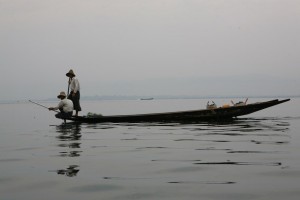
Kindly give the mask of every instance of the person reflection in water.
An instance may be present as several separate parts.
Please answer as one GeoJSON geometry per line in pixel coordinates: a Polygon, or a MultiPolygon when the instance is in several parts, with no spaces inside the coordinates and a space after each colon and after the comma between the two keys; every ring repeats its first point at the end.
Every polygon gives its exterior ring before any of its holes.
{"type": "Polygon", "coordinates": [[[65,97],[67,96],[63,90],[57,97],[57,98],[62,99],[56,107],[51,107],[47,108],[54,111],[59,109],[61,111],[55,115],[58,118],[63,119],[67,119],[72,117],[73,107],[73,102],[65,97]]]}
{"type": "MultiPolygon", "coordinates": [[[[79,124],[64,124],[56,126],[56,132],[60,134],[56,137],[58,140],[58,147],[62,148],[62,150],[59,150],[59,156],[64,157],[74,157],[73,161],[76,161],[75,157],[77,157],[81,156],[82,151],[80,151],[81,147],[81,141],[80,143],[81,135],[81,125],[79,124]]],[[[75,164],[67,166],[61,169],[56,170],[57,174],[60,175],[64,175],[70,177],[76,177],[80,170],[80,166],[76,164],[75,164]]]]}
{"type": "Polygon", "coordinates": [[[72,165],[70,166],[65,169],[63,169],[57,170],[57,174],[62,175],[68,176],[69,177],[73,177],[77,175],[77,174],[80,170],[76,168],[80,167],[76,165],[72,165]]]}

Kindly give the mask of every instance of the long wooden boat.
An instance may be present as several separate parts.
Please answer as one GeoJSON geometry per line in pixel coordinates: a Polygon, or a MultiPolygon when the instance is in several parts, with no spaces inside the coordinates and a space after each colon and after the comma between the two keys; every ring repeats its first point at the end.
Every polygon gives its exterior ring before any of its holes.
{"type": "Polygon", "coordinates": [[[169,112],[161,113],[142,114],[130,115],[125,115],[103,116],[84,116],[74,117],[67,119],[76,122],[90,123],[113,122],[117,123],[122,122],[136,123],[139,122],[186,122],[209,121],[220,121],[225,120],[232,119],[236,117],[246,115],[260,110],[280,104],[288,101],[291,99],[287,99],[281,100],[276,99],[274,100],[268,101],[249,104],[245,105],[241,105],[222,107],[211,109],[194,110],[186,111],[169,112]]]}

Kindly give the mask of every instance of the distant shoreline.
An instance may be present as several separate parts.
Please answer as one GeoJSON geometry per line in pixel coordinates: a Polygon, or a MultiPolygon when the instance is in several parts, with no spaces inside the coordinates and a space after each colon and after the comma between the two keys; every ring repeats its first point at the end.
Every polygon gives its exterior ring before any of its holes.
{"type": "MultiPolygon", "coordinates": [[[[206,96],[188,95],[162,95],[144,96],[134,95],[130,96],[120,95],[104,95],[102,96],[96,95],[94,96],[84,96],[80,99],[83,101],[91,101],[112,100],[133,100],[150,99],[150,98],[154,100],[181,99],[235,99],[240,98],[238,99],[245,98],[299,98],[300,96],[300,95],[248,95],[250,96],[243,95],[239,95],[217,96],[211,95],[206,96]]],[[[0,104],[8,104],[21,103],[28,102],[29,98],[28,100],[0,100],[0,104]]],[[[50,102],[57,101],[57,98],[48,98],[46,99],[33,99],[31,100],[46,102],[50,102]]]]}

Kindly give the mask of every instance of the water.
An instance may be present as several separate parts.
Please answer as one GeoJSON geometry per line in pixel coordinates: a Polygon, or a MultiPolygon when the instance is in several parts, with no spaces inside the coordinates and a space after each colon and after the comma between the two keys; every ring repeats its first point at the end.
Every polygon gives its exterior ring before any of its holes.
{"type": "MultiPolygon", "coordinates": [[[[231,200],[274,199],[299,199],[300,193],[299,179],[300,175],[300,99],[296,98],[289,102],[240,118],[232,123],[210,123],[188,124],[172,123],[168,124],[160,123],[115,124],[111,123],[99,124],[71,124],[63,125],[61,121],[54,118],[54,113],[30,103],[6,104],[0,104],[0,192],[1,200],[76,199],[108,199],[112,200],[119,199],[123,200],[140,199],[168,199],[172,200],[191,199],[231,200]]],[[[197,109],[205,107],[207,100],[190,100],[117,101],[82,101],[83,115],[90,111],[101,113],[105,115],[116,114],[126,114],[197,109]]],[[[215,102],[220,105],[231,101],[227,99],[216,99],[215,102]]],[[[249,102],[264,101],[270,99],[249,99],[249,102]]],[[[53,102],[44,104],[48,106],[57,104],[53,102]]]]}

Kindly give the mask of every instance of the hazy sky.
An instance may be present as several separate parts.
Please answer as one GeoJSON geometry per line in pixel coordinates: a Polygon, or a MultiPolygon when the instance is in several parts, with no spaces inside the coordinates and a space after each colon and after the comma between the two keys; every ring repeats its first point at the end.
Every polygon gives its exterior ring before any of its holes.
{"type": "Polygon", "coordinates": [[[0,0],[0,100],[7,100],[54,97],[62,90],[67,90],[67,78],[65,74],[70,68],[74,69],[81,83],[82,95],[125,95],[186,94],[195,95],[218,94],[227,95],[246,94],[251,91],[251,95],[272,94],[300,94],[299,84],[300,60],[300,0],[294,0],[49,0],[0,0]]]}

